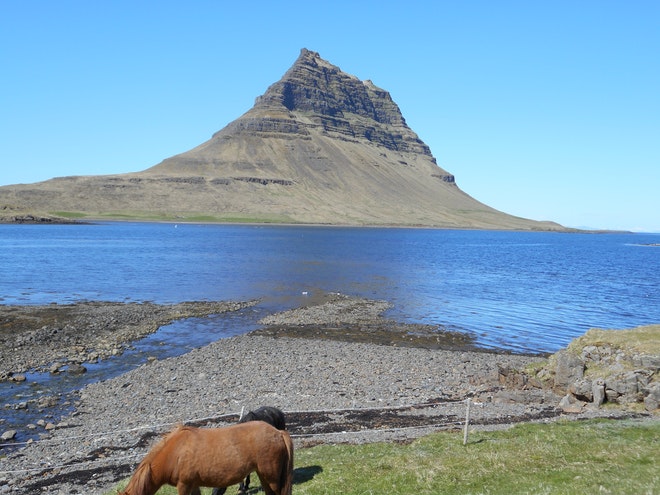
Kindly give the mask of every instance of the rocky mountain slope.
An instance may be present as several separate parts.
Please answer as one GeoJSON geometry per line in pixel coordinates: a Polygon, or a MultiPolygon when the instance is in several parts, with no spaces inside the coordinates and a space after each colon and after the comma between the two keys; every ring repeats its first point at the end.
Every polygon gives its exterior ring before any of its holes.
{"type": "Polygon", "coordinates": [[[360,225],[412,225],[440,227],[550,230],[562,230],[561,226],[548,222],[537,222],[508,215],[484,205],[465,193],[457,186],[453,175],[438,166],[429,148],[409,127],[389,93],[368,81],[362,81],[322,59],[318,53],[303,49],[292,67],[257,100],[253,108],[215,134],[207,142],[140,172],[115,175],[62,177],[39,183],[0,187],[0,203],[41,211],[76,213],[89,218],[117,217],[149,219],[282,222],[360,225]]]}

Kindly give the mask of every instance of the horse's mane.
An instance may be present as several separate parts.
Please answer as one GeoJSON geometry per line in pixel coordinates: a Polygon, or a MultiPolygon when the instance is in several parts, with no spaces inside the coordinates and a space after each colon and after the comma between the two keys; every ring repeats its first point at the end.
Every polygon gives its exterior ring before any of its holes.
{"type": "Polygon", "coordinates": [[[138,468],[143,464],[150,463],[155,456],[162,450],[170,438],[174,435],[180,431],[186,429],[190,428],[182,424],[177,424],[172,430],[162,435],[161,440],[155,445],[149,451],[138,467],[138,468]]]}
{"type": "Polygon", "coordinates": [[[163,435],[160,441],[153,447],[149,451],[142,461],[139,464],[134,474],[131,478],[128,485],[121,494],[124,495],[138,495],[146,493],[151,481],[151,462],[165,446],[170,438],[175,434],[182,430],[191,428],[179,423],[173,430],[163,435]]]}

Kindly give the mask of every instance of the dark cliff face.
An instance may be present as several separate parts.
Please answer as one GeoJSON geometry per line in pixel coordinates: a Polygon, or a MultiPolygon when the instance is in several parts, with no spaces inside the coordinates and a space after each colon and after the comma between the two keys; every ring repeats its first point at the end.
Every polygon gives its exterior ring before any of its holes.
{"type": "Polygon", "coordinates": [[[347,113],[371,119],[378,123],[393,125],[406,125],[399,109],[387,92],[376,87],[369,81],[364,82],[355,77],[342,72],[339,68],[322,59],[318,53],[303,49],[295,63],[285,74],[282,79],[269,87],[265,94],[257,99],[256,105],[281,104],[289,110],[335,117],[343,117],[347,113]]]}
{"type": "MultiPolygon", "coordinates": [[[[343,72],[337,67],[322,59],[318,53],[303,49],[296,61],[280,80],[269,87],[264,95],[257,98],[253,111],[274,110],[288,110],[290,119],[298,115],[308,117],[314,126],[319,126],[326,132],[356,139],[363,139],[391,150],[413,152],[431,156],[431,151],[407,125],[400,110],[387,91],[379,88],[370,81],[362,81],[356,77],[343,72]]],[[[293,125],[285,119],[276,119],[281,132],[305,133],[302,125],[293,125]]],[[[272,132],[274,126],[272,122],[263,122],[264,131],[272,132]]],[[[252,125],[249,130],[254,131],[256,126],[252,125]]]]}

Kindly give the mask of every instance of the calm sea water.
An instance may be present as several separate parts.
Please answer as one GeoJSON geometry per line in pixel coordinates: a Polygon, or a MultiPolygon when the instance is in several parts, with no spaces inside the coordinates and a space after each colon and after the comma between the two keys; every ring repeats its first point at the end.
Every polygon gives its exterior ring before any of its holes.
{"type": "Polygon", "coordinates": [[[49,411],[55,418],[71,411],[68,393],[91,382],[115,376],[143,363],[147,355],[165,358],[223,337],[254,330],[260,315],[297,306],[315,292],[336,292],[389,301],[393,306],[386,316],[402,321],[436,324],[473,335],[480,346],[522,352],[554,352],[591,327],[626,328],[660,321],[660,235],[626,234],[573,234],[364,228],[117,223],[90,225],[0,225],[0,305],[27,305],[76,302],[86,300],[171,303],[193,300],[262,300],[258,306],[238,313],[173,322],[142,341],[136,349],[88,368],[84,375],[29,374],[26,383],[0,382],[0,429],[17,428],[19,443],[37,435],[25,426],[43,418],[44,412],[32,406],[25,408],[19,404],[47,395],[59,397],[58,405],[49,411]]]}
{"type": "Polygon", "coordinates": [[[177,302],[191,300],[237,300],[262,298],[261,310],[272,311],[297,305],[305,292],[330,291],[391,301],[393,307],[388,316],[402,321],[438,324],[474,335],[480,345],[520,351],[554,352],[591,327],[622,328],[660,322],[660,246],[660,234],[589,234],[283,226],[245,226],[131,223],[109,223],[94,225],[58,225],[54,226],[0,225],[0,304],[28,304],[67,303],[84,300],[177,302]]]}

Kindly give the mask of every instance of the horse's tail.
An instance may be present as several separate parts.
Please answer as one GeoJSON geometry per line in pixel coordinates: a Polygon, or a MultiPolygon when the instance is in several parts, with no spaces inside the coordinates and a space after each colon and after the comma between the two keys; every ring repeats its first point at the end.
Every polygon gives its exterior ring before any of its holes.
{"type": "Polygon", "coordinates": [[[291,495],[292,491],[293,479],[294,457],[294,452],[293,443],[289,434],[287,431],[281,431],[287,452],[287,456],[286,463],[283,463],[280,478],[280,487],[282,495],[291,495]]]}

